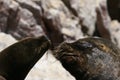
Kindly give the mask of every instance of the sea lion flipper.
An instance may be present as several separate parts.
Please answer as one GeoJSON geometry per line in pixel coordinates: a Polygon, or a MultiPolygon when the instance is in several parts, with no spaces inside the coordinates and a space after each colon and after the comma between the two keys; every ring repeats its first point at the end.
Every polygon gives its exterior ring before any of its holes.
{"type": "Polygon", "coordinates": [[[30,70],[34,65],[43,55],[48,49],[50,45],[50,41],[44,36],[40,36],[42,37],[33,38],[29,38],[22,40],[18,42],[3,50],[0,54],[0,75],[1,75],[7,79],[8,80],[24,80],[24,79],[30,70]]]}

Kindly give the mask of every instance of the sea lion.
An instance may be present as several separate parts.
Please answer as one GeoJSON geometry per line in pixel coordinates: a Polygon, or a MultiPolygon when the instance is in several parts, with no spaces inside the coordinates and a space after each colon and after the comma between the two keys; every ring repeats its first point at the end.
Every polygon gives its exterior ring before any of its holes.
{"type": "Polygon", "coordinates": [[[74,42],[70,43],[65,42],[61,44],[56,48],[54,52],[54,56],[62,63],[63,67],[73,75],[76,79],[77,80],[120,80],[120,49],[117,48],[115,44],[112,43],[112,42],[102,38],[83,38],[85,39],[80,39],[74,42]]]}
{"type": "Polygon", "coordinates": [[[30,70],[34,65],[43,55],[48,49],[50,45],[50,41],[44,36],[40,36],[42,37],[32,38],[28,38],[20,41],[12,45],[5,49],[1,52],[0,53],[0,76],[2,76],[2,79],[1,80],[4,78],[7,80],[24,80],[24,79],[30,70]]]}
{"type": "Polygon", "coordinates": [[[108,12],[112,20],[118,20],[120,23],[120,0],[107,0],[107,4],[108,12]]]}

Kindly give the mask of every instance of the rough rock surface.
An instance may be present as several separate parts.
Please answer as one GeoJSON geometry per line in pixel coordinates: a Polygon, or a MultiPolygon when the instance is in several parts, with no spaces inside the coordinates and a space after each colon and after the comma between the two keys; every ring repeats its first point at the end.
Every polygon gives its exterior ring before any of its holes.
{"type": "Polygon", "coordinates": [[[79,20],[76,18],[78,17],[76,17],[70,13],[69,9],[67,9],[67,7],[60,1],[62,0],[40,0],[42,1],[38,1],[37,3],[41,3],[40,5],[43,10],[42,9],[43,13],[43,20],[45,24],[47,32],[48,35],[55,46],[59,43],[62,42],[64,41],[62,40],[65,40],[70,39],[75,40],[79,38],[83,37],[83,35],[81,31],[81,27],[79,23],[79,20]],[[58,42],[59,41],[61,42],[58,42]]]}
{"type": "Polygon", "coordinates": [[[55,46],[67,39],[69,39],[68,38],[73,40],[77,39],[81,37],[83,37],[82,30],[81,32],[81,27],[77,18],[73,16],[67,8],[62,1],[58,0],[38,0],[34,1],[30,0],[26,1],[27,0],[0,0],[0,7],[1,5],[0,14],[1,15],[0,22],[1,24],[0,31],[11,34],[11,35],[17,39],[21,39],[29,36],[34,37],[46,34],[51,40],[54,44],[53,45],[55,46]],[[75,32],[77,33],[74,33],[75,32]]]}
{"type": "MultiPolygon", "coordinates": [[[[120,13],[119,12],[119,8],[116,6],[111,8],[112,4],[112,0],[107,0],[107,3],[106,2],[106,0],[95,0],[97,1],[91,0],[56,0],[27,0],[29,1],[23,0],[0,0],[0,31],[3,32],[10,34],[17,39],[21,39],[29,36],[34,37],[42,35],[46,35],[49,37],[53,44],[53,46],[57,46],[58,45],[62,42],[66,40],[77,40],[77,39],[85,37],[86,35],[88,36],[92,36],[95,31],[96,31],[95,24],[97,24],[97,29],[98,29],[100,36],[109,39],[111,39],[112,35],[111,36],[112,33],[107,29],[110,29],[109,25],[111,25],[111,19],[115,19],[119,20],[119,15],[117,15],[115,16],[118,18],[112,18],[115,17],[111,15],[114,11],[115,9],[116,14],[120,13]],[[102,6],[98,3],[109,4],[107,5],[109,6],[101,7],[96,13],[96,7],[102,6]],[[103,27],[105,26],[109,27],[107,28],[103,27]],[[97,13],[97,17],[96,15],[97,13]],[[97,19],[97,23],[96,22],[97,19]]],[[[117,3],[118,0],[115,1],[113,1],[114,4],[117,3]]],[[[119,5],[119,1],[118,4],[116,5],[119,5]]]]}
{"type": "Polygon", "coordinates": [[[0,33],[0,51],[1,51],[10,45],[16,42],[18,41],[12,37],[12,36],[8,34],[8,35],[4,33],[0,33]]]}
{"type": "Polygon", "coordinates": [[[96,20],[96,16],[95,9],[97,5],[98,7],[98,3],[102,0],[88,0],[90,1],[86,0],[62,0],[71,11],[75,16],[79,18],[79,23],[81,24],[84,34],[93,35],[93,33],[95,29],[95,25],[94,25],[96,20]]]}
{"type": "Polygon", "coordinates": [[[115,20],[111,20],[111,18],[108,13],[107,6],[105,3],[101,3],[100,7],[99,8],[98,7],[96,11],[97,13],[97,28],[101,36],[101,37],[111,40],[113,42],[120,48],[120,35],[119,37],[120,31],[120,24],[117,19],[115,20]]]}
{"type": "Polygon", "coordinates": [[[109,34],[108,30],[110,26],[110,22],[111,20],[108,14],[108,13],[105,1],[101,3],[100,6],[96,8],[97,18],[96,24],[97,28],[97,29],[99,32],[101,37],[108,39],[110,39],[110,32],[109,34]]]}
{"type": "Polygon", "coordinates": [[[38,62],[30,72],[26,78],[26,80],[75,80],[70,74],[70,73],[65,70],[60,63],[60,62],[55,59],[53,55],[49,54],[52,52],[48,51],[41,59],[41,60],[38,61],[38,62]]]}
{"type": "MultiPolygon", "coordinates": [[[[20,39],[30,36],[32,37],[39,36],[44,34],[43,30],[41,29],[41,25],[39,24],[37,24],[37,22],[35,18],[34,17],[34,16],[31,11],[27,9],[28,6],[28,8],[33,5],[34,7],[34,3],[26,4],[26,6],[25,4],[26,8],[24,8],[24,4],[22,7],[19,6],[23,4],[21,4],[16,1],[12,0],[0,0],[1,5],[0,3],[1,8],[0,11],[0,15],[4,18],[0,18],[1,19],[0,21],[2,21],[3,21],[3,23],[1,22],[1,26],[2,25],[0,28],[2,32],[8,33],[15,37],[16,39],[20,39]]],[[[29,1],[27,2],[31,2],[33,1],[29,1]]],[[[39,9],[38,5],[37,8],[39,9]]],[[[36,5],[35,8],[36,10],[36,5]]],[[[33,9],[34,11],[34,8],[33,9]]]]}

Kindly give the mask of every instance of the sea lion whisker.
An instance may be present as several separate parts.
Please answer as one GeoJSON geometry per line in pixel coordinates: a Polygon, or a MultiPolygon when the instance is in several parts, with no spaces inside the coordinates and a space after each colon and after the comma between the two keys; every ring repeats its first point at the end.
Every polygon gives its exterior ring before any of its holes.
{"type": "Polygon", "coordinates": [[[78,55],[72,54],[63,54],[63,56],[69,56],[80,57],[78,55]]]}
{"type": "Polygon", "coordinates": [[[80,56],[74,54],[68,53],[64,53],[60,55],[58,55],[60,56],[56,55],[58,59],[59,59],[66,56],[78,57],[80,56]]]}

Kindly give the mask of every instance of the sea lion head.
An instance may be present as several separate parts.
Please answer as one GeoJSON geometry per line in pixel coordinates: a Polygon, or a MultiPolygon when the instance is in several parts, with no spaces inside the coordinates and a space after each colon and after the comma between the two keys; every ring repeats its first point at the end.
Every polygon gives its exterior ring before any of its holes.
{"type": "Polygon", "coordinates": [[[42,37],[32,38],[27,38],[16,43],[7,48],[0,53],[0,75],[1,75],[7,79],[8,80],[24,80],[24,79],[29,71],[34,65],[43,55],[48,49],[50,45],[50,41],[44,36],[40,36],[42,37]]]}
{"type": "Polygon", "coordinates": [[[116,56],[112,53],[118,53],[117,50],[117,49],[110,41],[100,38],[83,38],[85,39],[80,39],[74,42],[70,43],[65,42],[61,44],[55,49],[54,54],[57,59],[62,63],[63,67],[73,75],[76,79],[77,80],[115,80],[113,79],[103,79],[97,76],[101,71],[102,73],[104,69],[101,68],[106,68],[107,65],[103,65],[106,64],[107,62],[109,63],[110,58],[111,60],[111,56],[116,56]],[[95,77],[94,79],[92,78],[95,77]]]}

